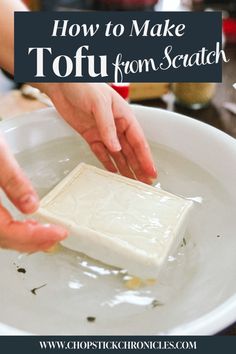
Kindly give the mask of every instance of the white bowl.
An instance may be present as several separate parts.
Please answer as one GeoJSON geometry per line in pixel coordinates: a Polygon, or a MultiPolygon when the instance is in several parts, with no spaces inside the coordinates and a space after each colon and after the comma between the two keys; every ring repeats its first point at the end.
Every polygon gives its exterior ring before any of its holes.
{"type": "MultiPolygon", "coordinates": [[[[81,257],[76,254],[64,251],[54,255],[37,254],[29,256],[1,250],[0,259],[1,272],[0,281],[0,333],[17,334],[21,333],[54,334],[177,334],[185,335],[213,334],[228,326],[236,320],[236,239],[235,235],[236,223],[235,213],[236,201],[236,140],[210,126],[181,115],[157,109],[133,106],[135,113],[145,132],[148,139],[158,144],[153,150],[160,174],[160,183],[165,189],[195,200],[196,204],[189,227],[187,238],[189,245],[178,260],[181,266],[174,264],[163,276],[155,289],[157,298],[164,299],[164,305],[153,309],[148,302],[153,296],[153,290],[149,287],[145,287],[141,291],[121,289],[122,285],[120,278],[113,279],[110,275],[101,277],[97,272],[106,269],[95,263],[95,270],[89,269],[90,278],[85,281],[80,272],[81,257]],[[29,291],[34,287],[46,283],[49,285],[39,291],[37,297],[29,291]],[[108,295],[116,281],[120,284],[112,299],[108,295]],[[27,274],[17,273],[17,266],[26,267],[27,274]],[[95,315],[96,321],[92,323],[87,321],[85,317],[95,315]],[[122,300],[117,308],[114,305],[120,295],[119,290],[122,294],[122,300]],[[134,306],[130,302],[130,296],[137,302],[134,306]]],[[[67,138],[81,143],[76,133],[60,119],[53,109],[46,109],[2,122],[0,127],[15,154],[27,152],[27,158],[20,158],[20,162],[35,183],[41,183],[41,191],[45,192],[58,182],[58,173],[61,178],[81,160],[97,163],[84,146],[76,162],[76,148],[64,150],[63,144],[53,148],[57,158],[47,152],[43,157],[48,164],[42,163],[36,149],[46,143],[50,145],[67,138]]]]}

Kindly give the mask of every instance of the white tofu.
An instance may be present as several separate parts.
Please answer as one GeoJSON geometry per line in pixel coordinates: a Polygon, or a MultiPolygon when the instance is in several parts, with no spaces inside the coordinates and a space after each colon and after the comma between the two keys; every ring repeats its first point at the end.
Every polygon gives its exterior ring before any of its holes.
{"type": "Polygon", "coordinates": [[[62,243],[67,247],[85,254],[95,259],[116,267],[127,269],[130,274],[145,278],[155,278],[168,256],[182,240],[186,225],[187,218],[192,202],[159,189],[82,163],[54,188],[47,196],[42,199],[40,208],[37,214],[42,221],[57,223],[65,226],[70,232],[70,236],[62,243]]]}

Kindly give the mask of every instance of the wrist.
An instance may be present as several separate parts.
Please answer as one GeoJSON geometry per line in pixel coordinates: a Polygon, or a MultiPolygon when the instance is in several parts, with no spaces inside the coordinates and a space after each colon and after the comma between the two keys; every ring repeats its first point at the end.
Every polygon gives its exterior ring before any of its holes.
{"type": "Polygon", "coordinates": [[[58,83],[30,83],[30,85],[36,88],[47,95],[53,102],[56,93],[58,93],[58,83]]]}

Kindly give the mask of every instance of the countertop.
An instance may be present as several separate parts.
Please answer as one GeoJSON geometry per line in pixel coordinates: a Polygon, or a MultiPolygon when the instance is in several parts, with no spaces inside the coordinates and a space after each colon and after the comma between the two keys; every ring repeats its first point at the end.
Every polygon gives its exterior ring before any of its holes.
{"type": "Polygon", "coordinates": [[[168,102],[168,98],[164,102],[162,99],[158,99],[138,102],[141,104],[149,106],[160,107],[165,109],[169,109],[182,114],[186,115],[204,122],[209,124],[219,129],[236,138],[236,115],[231,113],[224,108],[223,105],[226,102],[232,102],[236,104],[236,90],[234,90],[232,86],[236,81],[236,44],[232,45],[228,45],[225,50],[228,58],[230,58],[229,63],[223,65],[223,74],[222,83],[218,83],[216,89],[216,93],[210,105],[204,109],[198,110],[193,110],[189,109],[176,105],[171,105],[171,102],[168,102]]]}

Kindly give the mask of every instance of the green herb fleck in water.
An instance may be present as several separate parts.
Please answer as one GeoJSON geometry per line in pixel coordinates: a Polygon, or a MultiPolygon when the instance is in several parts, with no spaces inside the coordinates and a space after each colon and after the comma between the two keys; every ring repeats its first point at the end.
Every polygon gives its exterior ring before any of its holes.
{"type": "Polygon", "coordinates": [[[21,267],[19,267],[18,269],[17,267],[17,271],[20,273],[21,273],[25,274],[26,273],[26,269],[21,267]]]}
{"type": "Polygon", "coordinates": [[[154,300],[153,300],[151,304],[152,308],[155,308],[159,306],[161,306],[165,305],[158,300],[156,299],[154,300]]]}
{"type": "Polygon", "coordinates": [[[95,322],[96,318],[91,316],[88,316],[87,319],[88,322],[95,322]]]}
{"type": "Polygon", "coordinates": [[[44,284],[40,286],[35,288],[31,289],[31,293],[35,295],[37,295],[37,290],[38,290],[46,286],[48,284],[44,284]]]}

